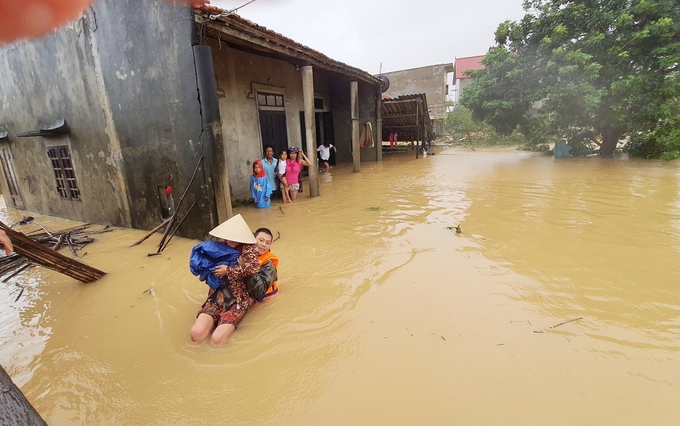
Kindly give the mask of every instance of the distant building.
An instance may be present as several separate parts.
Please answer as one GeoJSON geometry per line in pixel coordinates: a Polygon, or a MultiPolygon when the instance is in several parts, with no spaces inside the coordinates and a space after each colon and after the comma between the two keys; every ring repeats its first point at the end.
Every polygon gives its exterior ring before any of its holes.
{"type": "Polygon", "coordinates": [[[453,103],[458,103],[464,89],[470,83],[471,79],[468,74],[469,71],[483,69],[484,65],[481,64],[481,60],[484,59],[485,55],[476,55],[478,56],[463,57],[455,59],[454,74],[455,89],[453,99],[453,103]]]}
{"type": "Polygon", "coordinates": [[[427,98],[431,117],[433,121],[432,129],[437,136],[442,134],[447,113],[447,97],[449,89],[449,73],[454,73],[454,68],[452,63],[446,63],[398,71],[383,73],[390,81],[390,88],[383,94],[390,98],[425,93],[427,98]]]}

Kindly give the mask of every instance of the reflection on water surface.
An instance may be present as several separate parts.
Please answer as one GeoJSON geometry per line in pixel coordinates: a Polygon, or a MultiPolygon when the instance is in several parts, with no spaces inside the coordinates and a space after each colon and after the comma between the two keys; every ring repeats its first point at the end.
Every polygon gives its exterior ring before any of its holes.
{"type": "MultiPolygon", "coordinates": [[[[162,256],[148,258],[156,237],[136,248],[127,247],[144,232],[118,229],[88,246],[85,261],[110,273],[98,283],[84,285],[38,267],[19,278],[27,288],[18,303],[12,281],[0,289],[0,361],[50,425],[93,424],[115,425],[148,424],[201,425],[221,419],[230,424],[569,424],[677,424],[680,420],[679,364],[680,296],[676,282],[680,209],[678,163],[624,160],[576,159],[563,161],[514,151],[475,152],[459,149],[416,160],[406,155],[386,155],[383,164],[365,163],[359,175],[342,166],[321,175],[321,197],[265,210],[239,209],[253,229],[266,225],[282,236],[272,247],[280,259],[281,292],[270,302],[254,307],[226,348],[190,344],[187,333],[207,290],[187,270],[188,253],[196,241],[174,239],[162,256]],[[458,235],[446,228],[460,224],[464,232],[458,235]],[[577,317],[583,318],[556,328],[549,327],[577,317]]],[[[65,221],[39,217],[40,222],[58,230],[69,225],[65,221]]],[[[22,212],[10,211],[8,221],[18,220],[22,212]]]]}

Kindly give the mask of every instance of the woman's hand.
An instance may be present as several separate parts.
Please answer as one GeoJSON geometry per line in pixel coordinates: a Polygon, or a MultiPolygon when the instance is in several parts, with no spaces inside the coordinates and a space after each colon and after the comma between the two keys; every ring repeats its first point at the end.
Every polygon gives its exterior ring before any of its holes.
{"type": "Polygon", "coordinates": [[[227,268],[229,268],[225,265],[218,265],[213,271],[213,273],[216,277],[221,278],[225,277],[227,273],[227,268]]]}

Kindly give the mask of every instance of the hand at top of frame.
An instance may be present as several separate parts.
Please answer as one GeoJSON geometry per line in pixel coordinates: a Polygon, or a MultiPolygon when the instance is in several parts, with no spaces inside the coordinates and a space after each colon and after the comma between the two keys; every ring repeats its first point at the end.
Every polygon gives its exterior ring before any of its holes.
{"type": "MultiPolygon", "coordinates": [[[[29,39],[41,37],[49,32],[62,26],[75,19],[92,4],[94,0],[0,0],[0,45],[20,39],[29,39]]],[[[178,4],[188,4],[195,7],[209,3],[209,0],[165,0],[169,3],[178,4]]]]}

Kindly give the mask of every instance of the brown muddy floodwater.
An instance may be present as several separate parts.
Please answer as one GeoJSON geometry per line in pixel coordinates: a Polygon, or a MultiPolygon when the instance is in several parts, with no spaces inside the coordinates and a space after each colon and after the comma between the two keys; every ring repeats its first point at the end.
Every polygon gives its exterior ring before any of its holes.
{"type": "MultiPolygon", "coordinates": [[[[272,250],[280,257],[280,292],[271,302],[254,307],[226,347],[190,343],[189,330],[208,289],[188,272],[188,254],[195,241],[175,238],[162,256],[147,258],[159,236],[136,248],[127,248],[143,231],[115,230],[87,247],[84,261],[109,273],[95,284],[82,284],[37,267],[0,286],[0,362],[50,425],[253,425],[397,424],[530,425],[680,425],[680,163],[597,158],[561,160],[513,151],[448,150],[416,160],[407,154],[386,155],[384,164],[364,164],[360,175],[343,166],[321,175],[321,197],[265,210],[239,209],[253,229],[265,225],[281,233],[272,250]],[[16,282],[27,287],[18,302],[16,282]],[[446,228],[462,224],[462,235],[446,228]]],[[[41,224],[63,230],[70,222],[37,216],[41,224]]],[[[24,213],[4,209],[4,219],[14,222],[24,213]]]]}

